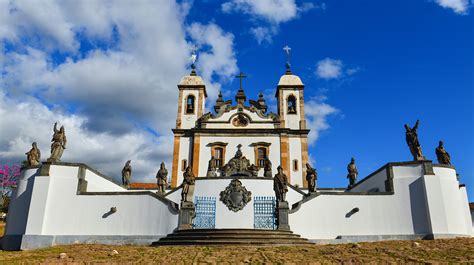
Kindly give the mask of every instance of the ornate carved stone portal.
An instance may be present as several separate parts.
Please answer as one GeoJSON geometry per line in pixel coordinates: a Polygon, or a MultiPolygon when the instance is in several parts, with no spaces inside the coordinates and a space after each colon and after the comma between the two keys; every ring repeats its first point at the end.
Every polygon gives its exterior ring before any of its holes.
{"type": "Polygon", "coordinates": [[[251,197],[252,193],[245,188],[242,184],[241,181],[237,179],[233,179],[229,185],[225,190],[220,192],[220,200],[231,210],[235,212],[241,210],[245,207],[247,203],[251,201],[251,197]]]}

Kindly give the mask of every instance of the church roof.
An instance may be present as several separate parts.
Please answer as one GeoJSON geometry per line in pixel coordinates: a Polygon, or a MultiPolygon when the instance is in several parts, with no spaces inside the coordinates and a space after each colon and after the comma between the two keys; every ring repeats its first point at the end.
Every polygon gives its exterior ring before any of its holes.
{"type": "Polygon", "coordinates": [[[295,75],[287,73],[281,77],[279,81],[278,86],[302,86],[304,85],[300,78],[296,75],[295,75]]]}
{"type": "Polygon", "coordinates": [[[182,78],[178,85],[179,86],[205,86],[203,79],[199,76],[195,74],[191,73],[190,75],[187,75],[182,78]]]}

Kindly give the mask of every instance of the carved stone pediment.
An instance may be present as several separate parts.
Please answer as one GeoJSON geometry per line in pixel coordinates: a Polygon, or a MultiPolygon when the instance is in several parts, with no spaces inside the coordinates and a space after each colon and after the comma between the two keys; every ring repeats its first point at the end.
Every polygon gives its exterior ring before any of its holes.
{"type": "Polygon", "coordinates": [[[240,150],[241,146],[239,143],[238,148],[238,149],[235,155],[228,163],[224,165],[221,169],[222,176],[228,177],[231,176],[256,176],[257,174],[258,168],[254,165],[252,165],[248,159],[244,156],[242,155],[242,151],[240,150]]]}
{"type": "Polygon", "coordinates": [[[246,205],[247,203],[251,201],[251,197],[252,193],[245,188],[242,184],[240,180],[234,178],[230,183],[225,190],[220,192],[220,200],[231,210],[235,212],[242,210],[246,205]]]}

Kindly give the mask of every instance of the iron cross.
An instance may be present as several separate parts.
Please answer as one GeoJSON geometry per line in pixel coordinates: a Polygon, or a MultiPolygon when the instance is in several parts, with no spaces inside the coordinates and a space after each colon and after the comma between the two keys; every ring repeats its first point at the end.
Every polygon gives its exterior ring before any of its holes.
{"type": "Polygon", "coordinates": [[[242,89],[242,82],[243,78],[246,78],[246,75],[243,74],[243,72],[239,72],[241,73],[237,76],[236,77],[240,79],[240,89],[242,89]]]}

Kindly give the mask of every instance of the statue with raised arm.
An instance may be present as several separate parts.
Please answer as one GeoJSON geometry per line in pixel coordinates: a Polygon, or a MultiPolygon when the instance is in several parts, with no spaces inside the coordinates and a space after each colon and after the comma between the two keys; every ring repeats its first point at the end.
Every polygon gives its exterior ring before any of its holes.
{"type": "Polygon", "coordinates": [[[213,155],[210,160],[209,160],[207,173],[206,176],[207,177],[217,177],[216,166],[216,160],[213,155]]]}
{"type": "Polygon", "coordinates": [[[286,175],[284,174],[283,169],[280,165],[277,169],[278,173],[274,176],[274,189],[277,201],[278,202],[282,202],[286,201],[286,194],[288,191],[288,179],[286,175]]]}
{"type": "Polygon", "coordinates": [[[272,178],[272,165],[271,161],[267,158],[265,159],[264,168],[264,177],[267,178],[272,178]]]}
{"type": "Polygon", "coordinates": [[[163,195],[166,193],[166,189],[168,185],[167,180],[168,171],[165,166],[165,164],[163,161],[160,166],[160,168],[156,175],[158,189],[158,193],[162,195],[163,195]]]}
{"type": "Polygon", "coordinates": [[[406,141],[413,156],[414,160],[414,161],[418,161],[425,160],[425,157],[423,156],[421,147],[419,143],[417,132],[417,130],[419,126],[419,120],[417,120],[415,125],[412,129],[408,124],[405,124],[406,134],[406,141]]]}
{"type": "Polygon", "coordinates": [[[183,181],[181,185],[182,186],[181,199],[182,202],[187,202],[188,200],[189,202],[188,197],[192,197],[193,189],[194,191],[195,177],[190,166],[188,166],[183,174],[183,181]],[[191,196],[187,196],[190,195],[191,195],[191,196]]]}
{"type": "Polygon", "coordinates": [[[347,167],[348,173],[347,177],[349,180],[349,184],[348,188],[350,188],[355,185],[355,184],[357,180],[358,170],[355,163],[355,159],[353,158],[351,158],[351,162],[349,163],[347,167]]]}
{"type": "Polygon", "coordinates": [[[26,153],[25,153],[27,156],[27,166],[35,166],[39,165],[41,156],[40,150],[38,149],[37,144],[38,143],[34,142],[32,144],[32,149],[26,153]]]}
{"type": "Polygon", "coordinates": [[[132,175],[132,173],[131,160],[128,160],[124,166],[122,170],[122,185],[128,187],[130,184],[131,179],[132,175]]]}
{"type": "Polygon", "coordinates": [[[439,145],[435,150],[438,162],[441,164],[451,165],[451,159],[449,154],[444,148],[443,141],[439,141],[439,145]]]}
{"type": "Polygon", "coordinates": [[[308,191],[311,192],[315,192],[316,190],[317,173],[316,169],[311,167],[312,166],[308,163],[306,163],[306,178],[308,185],[308,191]]]}
{"type": "Polygon", "coordinates": [[[54,130],[53,136],[51,142],[52,142],[51,147],[51,154],[50,158],[47,159],[48,162],[59,162],[63,153],[64,149],[66,149],[66,141],[67,143],[64,126],[62,126],[58,131],[57,127],[57,123],[55,123],[54,125],[53,132],[54,130]]]}

